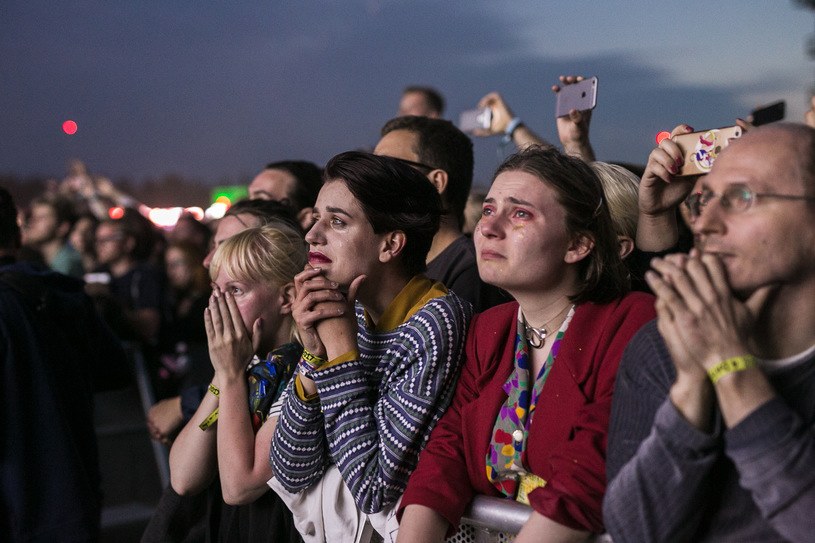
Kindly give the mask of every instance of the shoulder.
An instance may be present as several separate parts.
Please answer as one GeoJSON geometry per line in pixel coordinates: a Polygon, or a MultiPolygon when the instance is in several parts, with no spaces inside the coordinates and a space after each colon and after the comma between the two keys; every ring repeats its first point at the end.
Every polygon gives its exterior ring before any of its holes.
{"type": "Polygon", "coordinates": [[[463,326],[468,324],[472,316],[472,307],[470,303],[460,297],[454,291],[449,291],[445,295],[430,299],[412,316],[408,319],[407,323],[428,318],[440,319],[463,326]]]}
{"type": "Polygon", "coordinates": [[[647,322],[655,318],[654,297],[650,294],[639,292],[631,292],[623,297],[605,304],[584,303],[576,308],[573,324],[577,329],[589,328],[593,329],[620,328],[628,330],[632,334],[638,330],[647,322]]]}

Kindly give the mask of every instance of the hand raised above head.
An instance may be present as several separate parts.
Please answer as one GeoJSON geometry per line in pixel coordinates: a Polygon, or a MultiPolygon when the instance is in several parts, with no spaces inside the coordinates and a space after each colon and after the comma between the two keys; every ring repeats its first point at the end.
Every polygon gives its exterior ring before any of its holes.
{"type": "MultiPolygon", "coordinates": [[[[588,162],[595,160],[594,153],[591,149],[589,135],[592,110],[580,111],[572,108],[568,116],[557,117],[556,122],[559,139],[565,153],[582,159],[588,162]]],[[[557,94],[565,87],[583,81],[584,77],[580,75],[560,75],[558,84],[551,86],[552,91],[557,94]]]]}
{"type": "MultiPolygon", "coordinates": [[[[650,154],[639,188],[639,209],[641,214],[652,216],[668,213],[674,213],[676,207],[681,204],[690,192],[698,177],[694,176],[678,177],[684,161],[680,147],[669,138],[665,138],[660,143],[650,154]]],[[[671,134],[673,136],[678,134],[689,133],[694,130],[689,126],[683,124],[675,127],[671,134]]]]}
{"type": "Polygon", "coordinates": [[[480,137],[504,134],[509,123],[514,118],[514,114],[502,97],[498,92],[491,92],[478,101],[478,108],[490,108],[492,114],[490,127],[487,129],[476,129],[473,134],[480,137]]]}

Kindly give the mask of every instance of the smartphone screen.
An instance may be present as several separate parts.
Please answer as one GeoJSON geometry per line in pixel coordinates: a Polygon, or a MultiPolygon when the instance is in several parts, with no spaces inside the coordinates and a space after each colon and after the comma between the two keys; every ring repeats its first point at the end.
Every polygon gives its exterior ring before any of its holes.
{"type": "Polygon", "coordinates": [[[753,126],[759,126],[784,119],[786,102],[782,100],[756,109],[751,112],[752,122],[753,126]]]}
{"type": "Polygon", "coordinates": [[[596,101],[598,81],[597,76],[584,80],[578,83],[562,86],[557,94],[556,113],[556,117],[560,117],[567,116],[572,109],[580,111],[593,109],[596,105],[596,101]]]}

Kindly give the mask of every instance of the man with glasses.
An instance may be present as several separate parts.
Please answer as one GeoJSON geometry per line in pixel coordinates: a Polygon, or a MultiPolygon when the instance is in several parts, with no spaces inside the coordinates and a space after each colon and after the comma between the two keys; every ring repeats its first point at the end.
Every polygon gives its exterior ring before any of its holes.
{"type": "Polygon", "coordinates": [[[615,541],[811,541],[815,500],[815,274],[815,130],[804,125],[776,124],[754,129],[725,149],[716,161],[710,174],[700,179],[686,201],[696,245],[690,254],[675,254],[654,260],[646,279],[656,295],[657,320],[646,326],[631,342],[619,368],[609,435],[607,474],[610,481],[604,503],[605,525],[615,541]]]}
{"type": "Polygon", "coordinates": [[[472,184],[473,170],[473,156],[472,141],[449,121],[418,116],[405,116],[389,120],[382,129],[382,137],[374,150],[374,154],[395,158],[417,169],[431,181],[441,196],[444,208],[439,229],[433,240],[427,259],[426,276],[442,283],[461,297],[472,303],[475,311],[481,311],[508,299],[495,288],[482,282],[479,276],[472,239],[463,235],[464,211],[472,184]]]}

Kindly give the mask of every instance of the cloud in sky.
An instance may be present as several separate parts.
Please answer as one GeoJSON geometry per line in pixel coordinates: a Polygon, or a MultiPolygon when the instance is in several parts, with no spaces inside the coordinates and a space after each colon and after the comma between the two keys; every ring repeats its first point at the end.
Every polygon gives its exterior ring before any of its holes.
{"type": "MultiPolygon", "coordinates": [[[[454,120],[488,91],[500,90],[518,115],[546,138],[554,139],[554,97],[548,89],[559,74],[576,72],[600,77],[598,108],[594,114],[593,140],[600,158],[644,162],[657,132],[684,121],[701,128],[728,124],[765,98],[788,96],[790,115],[799,115],[812,70],[802,46],[812,27],[812,13],[781,3],[774,9],[735,1],[712,7],[700,2],[682,3],[688,13],[705,6],[706,16],[690,26],[664,6],[644,2],[498,3],[486,0],[470,2],[355,0],[344,2],[250,2],[226,5],[184,1],[149,3],[114,2],[9,2],[0,12],[0,172],[60,174],[68,157],[81,156],[93,170],[115,176],[146,177],[176,172],[210,181],[244,179],[270,160],[301,157],[323,163],[338,151],[375,145],[380,127],[395,111],[400,91],[408,83],[436,85],[448,99],[447,116],[454,120]],[[76,136],[66,137],[58,128],[67,117],[80,123],[76,136]]],[[[476,140],[477,180],[486,182],[499,160],[496,138],[476,140]]]]}

